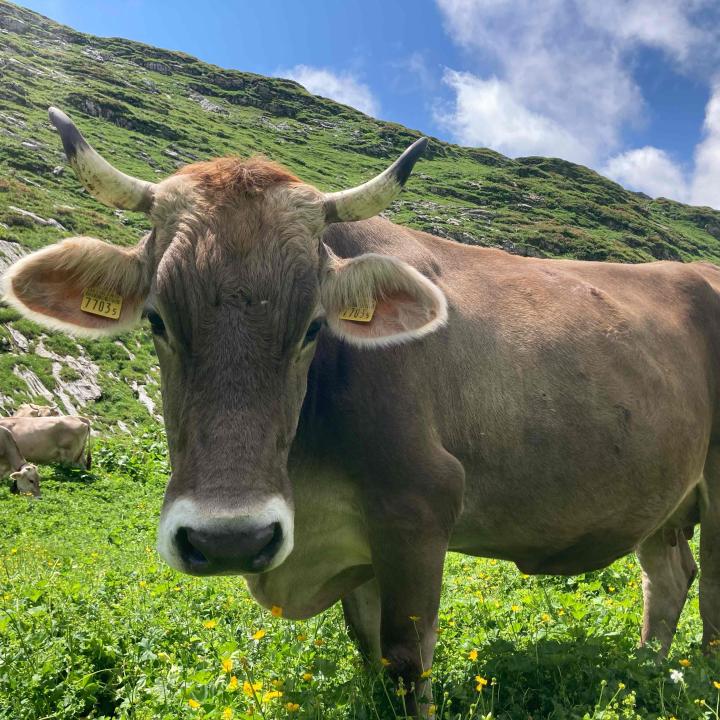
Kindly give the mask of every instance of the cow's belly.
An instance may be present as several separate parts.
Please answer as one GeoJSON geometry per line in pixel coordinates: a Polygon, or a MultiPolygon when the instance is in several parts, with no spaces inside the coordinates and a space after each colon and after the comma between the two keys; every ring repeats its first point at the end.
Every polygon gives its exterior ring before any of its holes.
{"type": "Polygon", "coordinates": [[[683,528],[697,523],[702,464],[699,460],[679,469],[676,481],[656,488],[654,498],[641,482],[632,486],[618,478],[617,483],[607,482],[602,493],[585,492],[582,502],[563,503],[556,492],[548,492],[546,498],[536,492],[524,502],[522,490],[515,494],[511,483],[481,496],[471,491],[450,542],[450,549],[461,553],[513,561],[523,573],[572,575],[602,568],[634,550],[642,541],[660,527],[683,528]]]}
{"type": "Polygon", "coordinates": [[[282,608],[283,616],[292,619],[303,619],[316,615],[332,605],[345,595],[372,577],[371,559],[364,521],[356,493],[350,483],[338,474],[322,473],[292,478],[295,500],[295,526],[293,551],[278,568],[266,573],[246,577],[250,592],[259,603],[268,608],[275,606],[282,608]]]}

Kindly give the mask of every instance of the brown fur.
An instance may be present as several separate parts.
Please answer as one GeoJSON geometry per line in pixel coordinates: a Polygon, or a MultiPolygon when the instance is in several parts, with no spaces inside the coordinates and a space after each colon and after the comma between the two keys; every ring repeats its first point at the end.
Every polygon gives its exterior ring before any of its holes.
{"type": "Polygon", "coordinates": [[[282,166],[261,156],[256,156],[248,159],[232,156],[219,158],[211,161],[193,163],[178,170],[177,175],[190,175],[201,185],[214,192],[252,194],[259,193],[274,185],[282,183],[299,183],[299,179],[282,166]]]}

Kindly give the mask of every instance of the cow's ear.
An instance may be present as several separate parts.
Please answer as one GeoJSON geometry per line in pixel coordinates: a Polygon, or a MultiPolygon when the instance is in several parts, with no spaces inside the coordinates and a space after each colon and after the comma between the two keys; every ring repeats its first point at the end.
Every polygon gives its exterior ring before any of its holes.
{"type": "Polygon", "coordinates": [[[139,321],[150,284],[150,273],[144,244],[130,248],[122,248],[90,237],[74,237],[31,254],[11,266],[3,277],[4,300],[25,316],[47,327],[83,336],[94,337],[116,334],[133,327],[139,321]]]}
{"type": "Polygon", "coordinates": [[[371,253],[344,260],[336,257],[328,250],[329,259],[327,273],[322,284],[322,300],[330,330],[351,344],[368,347],[387,346],[420,338],[442,326],[447,320],[447,303],[444,293],[433,282],[409,265],[393,257],[371,253]]]}

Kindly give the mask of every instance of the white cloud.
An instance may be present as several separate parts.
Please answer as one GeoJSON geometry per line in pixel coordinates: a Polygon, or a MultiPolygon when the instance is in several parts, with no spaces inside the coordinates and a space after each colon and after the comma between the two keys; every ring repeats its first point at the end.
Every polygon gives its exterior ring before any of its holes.
{"type": "Polygon", "coordinates": [[[447,70],[443,79],[455,92],[455,104],[451,112],[445,115],[439,114],[438,119],[451,129],[456,138],[463,144],[488,146],[504,154],[521,155],[558,155],[580,162],[588,162],[593,158],[585,147],[571,133],[547,116],[529,110],[515,97],[512,86],[495,78],[483,80],[471,74],[447,70]]]}
{"type": "Polygon", "coordinates": [[[294,80],[302,85],[311,93],[332,99],[355,108],[371,116],[377,116],[379,112],[379,103],[368,86],[351,73],[336,73],[329,69],[308,66],[300,64],[288,69],[278,70],[276,75],[294,80]]]}
{"type": "Polygon", "coordinates": [[[710,33],[701,23],[697,13],[712,6],[716,0],[543,0],[436,0],[451,38],[467,50],[476,67],[493,67],[492,76],[449,70],[444,78],[456,94],[450,108],[440,109],[436,117],[461,143],[475,137],[477,144],[487,144],[515,157],[527,153],[528,149],[598,166],[619,149],[624,127],[641,122],[645,109],[642,94],[632,75],[633,51],[642,46],[657,48],[683,70],[701,62],[711,46],[710,33]],[[491,98],[496,102],[481,113],[479,104],[491,98]],[[528,133],[517,131],[519,121],[530,123],[528,133]]]}
{"type": "MultiPolygon", "coordinates": [[[[705,29],[694,23],[692,17],[693,3],[686,0],[616,0],[601,2],[594,0],[580,0],[579,4],[584,19],[591,26],[606,32],[623,43],[640,43],[666,51],[680,61],[687,60],[692,49],[701,47],[709,38],[705,29]]],[[[695,2],[697,10],[703,4],[695,2]]]]}
{"type": "Polygon", "coordinates": [[[720,209],[720,84],[715,86],[714,91],[706,108],[704,127],[704,140],[696,147],[695,156],[695,169],[690,191],[691,203],[699,205],[708,205],[720,209]]]}
{"type": "Polygon", "coordinates": [[[601,172],[622,185],[645,193],[653,197],[664,197],[684,201],[688,199],[687,182],[681,169],[666,152],[655,147],[647,146],[642,148],[631,150],[611,158],[601,172]]]}
{"type": "Polygon", "coordinates": [[[600,171],[630,189],[642,191],[653,197],[663,196],[695,205],[706,205],[720,209],[720,82],[714,88],[705,109],[704,137],[695,150],[694,165],[687,174],[665,151],[649,146],[628,151],[612,157],[600,171]]]}

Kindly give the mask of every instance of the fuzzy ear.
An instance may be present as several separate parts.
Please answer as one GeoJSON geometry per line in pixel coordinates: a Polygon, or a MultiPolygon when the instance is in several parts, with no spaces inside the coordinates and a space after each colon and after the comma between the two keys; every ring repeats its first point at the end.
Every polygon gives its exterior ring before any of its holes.
{"type": "Polygon", "coordinates": [[[12,265],[3,276],[4,300],[25,316],[45,326],[81,336],[96,337],[117,334],[134,326],[139,320],[150,285],[150,273],[143,244],[132,248],[121,248],[90,237],[74,237],[35,252],[12,265]]]}
{"type": "Polygon", "coordinates": [[[322,300],[330,330],[351,344],[366,347],[388,346],[420,338],[442,326],[447,320],[447,303],[444,293],[431,281],[411,266],[393,257],[370,253],[346,260],[340,259],[329,253],[329,269],[321,287],[322,300]]]}

